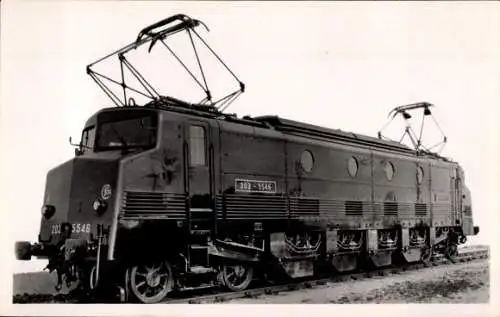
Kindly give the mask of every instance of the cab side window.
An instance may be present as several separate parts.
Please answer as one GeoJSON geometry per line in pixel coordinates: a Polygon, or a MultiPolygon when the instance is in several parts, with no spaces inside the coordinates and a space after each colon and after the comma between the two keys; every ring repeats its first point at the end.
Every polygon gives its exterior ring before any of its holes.
{"type": "Polygon", "coordinates": [[[205,128],[201,126],[191,125],[189,131],[189,136],[190,158],[190,166],[195,166],[206,165],[206,149],[205,132],[205,128]]]}
{"type": "Polygon", "coordinates": [[[83,149],[81,149],[85,152],[88,151],[92,151],[93,146],[94,148],[95,136],[95,127],[91,127],[86,129],[85,129],[82,134],[82,138],[81,143],[83,145],[83,149]]]}
{"type": "Polygon", "coordinates": [[[92,148],[94,147],[95,135],[95,128],[91,128],[87,130],[86,140],[84,140],[84,145],[85,145],[90,148],[92,148]]]}

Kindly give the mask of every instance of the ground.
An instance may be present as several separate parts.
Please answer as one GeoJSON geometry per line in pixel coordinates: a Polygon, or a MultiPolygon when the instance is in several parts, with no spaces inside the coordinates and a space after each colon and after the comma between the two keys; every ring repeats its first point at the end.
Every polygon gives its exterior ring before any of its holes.
{"type": "MultiPolygon", "coordinates": [[[[374,277],[370,279],[353,280],[346,282],[329,283],[315,288],[280,293],[276,295],[265,295],[255,298],[236,299],[229,302],[242,304],[259,303],[283,304],[304,303],[324,304],[331,303],[338,304],[347,303],[489,303],[489,260],[478,260],[473,262],[427,268],[419,271],[411,271],[383,277],[374,277]]],[[[46,273],[25,273],[15,275],[14,282],[14,295],[27,293],[32,294],[47,294],[54,293],[54,277],[46,273]]],[[[34,301],[45,301],[43,296],[34,301]]],[[[66,293],[68,289],[64,288],[62,293],[66,293]]]]}
{"type": "MultiPolygon", "coordinates": [[[[47,272],[29,272],[27,273],[20,273],[14,275],[13,284],[13,295],[24,294],[24,293],[33,294],[51,294],[56,292],[54,287],[57,280],[55,273],[50,274],[47,272]]],[[[67,292],[67,290],[63,288],[62,292],[67,292]]]]}
{"type": "Polygon", "coordinates": [[[282,293],[275,295],[266,295],[255,298],[236,299],[229,302],[237,304],[264,303],[281,304],[304,303],[324,304],[331,303],[337,304],[344,303],[475,303],[489,303],[489,260],[479,260],[473,262],[447,266],[432,267],[417,271],[412,271],[389,276],[338,283],[329,283],[317,288],[282,293]]]}
{"type": "MultiPolygon", "coordinates": [[[[331,303],[489,303],[489,260],[485,259],[471,262],[427,268],[417,271],[410,271],[388,276],[334,283],[329,283],[315,288],[283,293],[255,298],[237,299],[228,303],[270,303],[277,304],[310,303],[322,304],[331,303]]],[[[32,294],[42,295],[55,293],[54,286],[56,279],[55,273],[49,274],[45,272],[32,272],[26,273],[14,274],[13,287],[13,295],[32,294]]],[[[36,302],[42,302],[46,300],[44,296],[37,296],[36,302]]],[[[472,246],[461,249],[467,249],[484,248],[480,246],[472,246]]],[[[61,293],[67,293],[68,289],[64,284],[61,293]]]]}

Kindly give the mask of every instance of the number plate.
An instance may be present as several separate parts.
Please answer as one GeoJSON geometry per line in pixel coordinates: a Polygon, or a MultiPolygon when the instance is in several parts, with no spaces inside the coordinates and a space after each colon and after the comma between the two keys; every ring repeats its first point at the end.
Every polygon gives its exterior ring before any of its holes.
{"type": "MultiPolygon", "coordinates": [[[[85,224],[75,223],[77,224],[72,224],[72,233],[90,233],[91,229],[91,224],[85,224]]],[[[54,224],[53,226],[52,224],[51,233],[54,234],[60,234],[61,232],[61,224],[54,224]]]]}
{"type": "Polygon", "coordinates": [[[266,193],[276,193],[276,181],[265,181],[253,180],[235,179],[235,192],[245,192],[266,193]]]}

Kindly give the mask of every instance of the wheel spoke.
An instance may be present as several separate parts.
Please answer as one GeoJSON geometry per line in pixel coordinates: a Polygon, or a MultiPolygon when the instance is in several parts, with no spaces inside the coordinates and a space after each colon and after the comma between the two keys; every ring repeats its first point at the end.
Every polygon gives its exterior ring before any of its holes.
{"type": "Polygon", "coordinates": [[[139,266],[132,267],[129,272],[130,276],[130,286],[131,290],[137,299],[144,303],[156,303],[162,301],[167,296],[173,285],[173,277],[171,268],[168,262],[163,262],[158,265],[158,263],[151,263],[139,266]]]}
{"type": "Polygon", "coordinates": [[[222,276],[225,286],[233,291],[240,291],[246,289],[251,282],[253,274],[252,268],[245,265],[224,265],[222,272],[222,276]]]}
{"type": "Polygon", "coordinates": [[[238,286],[242,284],[242,279],[240,277],[236,276],[235,279],[234,279],[232,284],[235,286],[238,286]]]}
{"type": "Polygon", "coordinates": [[[139,267],[136,272],[136,274],[138,274],[146,276],[149,271],[149,269],[145,266],[141,266],[143,267],[139,267]]]}
{"type": "Polygon", "coordinates": [[[161,265],[157,266],[159,267],[154,267],[154,266],[150,269],[148,273],[153,274],[157,272],[161,269],[161,265]]]}

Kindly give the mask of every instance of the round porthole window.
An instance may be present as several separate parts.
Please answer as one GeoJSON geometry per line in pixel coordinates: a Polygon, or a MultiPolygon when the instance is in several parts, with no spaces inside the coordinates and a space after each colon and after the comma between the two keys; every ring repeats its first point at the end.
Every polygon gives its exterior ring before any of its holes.
{"type": "Polygon", "coordinates": [[[393,178],[395,173],[395,169],[393,164],[391,162],[387,162],[385,166],[386,179],[387,178],[390,182],[393,178]]]}
{"type": "Polygon", "coordinates": [[[310,172],[313,168],[314,163],[314,159],[312,153],[309,151],[307,150],[302,153],[300,161],[302,169],[307,172],[310,172]]]}
{"type": "Polygon", "coordinates": [[[348,172],[351,177],[355,177],[357,173],[359,167],[357,159],[354,157],[350,157],[348,161],[348,172]]]}
{"type": "Polygon", "coordinates": [[[424,172],[423,168],[419,166],[418,168],[417,166],[417,180],[418,184],[421,184],[423,180],[424,176],[424,172]]]}

